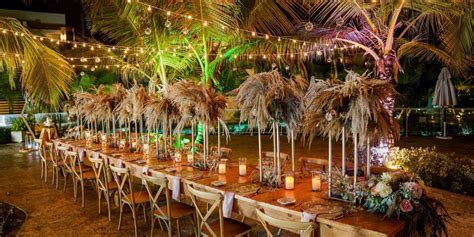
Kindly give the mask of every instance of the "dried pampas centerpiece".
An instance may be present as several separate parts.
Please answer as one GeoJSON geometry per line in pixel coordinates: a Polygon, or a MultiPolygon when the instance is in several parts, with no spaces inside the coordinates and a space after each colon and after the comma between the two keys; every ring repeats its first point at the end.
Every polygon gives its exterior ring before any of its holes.
{"type": "Polygon", "coordinates": [[[302,113],[304,108],[303,99],[307,85],[307,81],[300,77],[296,77],[292,79],[283,78],[278,71],[272,71],[270,72],[264,72],[251,75],[243,82],[239,88],[233,92],[237,94],[236,98],[240,109],[240,122],[247,121],[250,127],[257,127],[259,139],[259,170],[260,181],[264,183],[263,177],[269,177],[273,175],[264,174],[264,167],[262,167],[261,146],[261,130],[266,128],[268,124],[272,123],[272,128],[274,143],[274,157],[273,168],[271,171],[276,178],[278,185],[281,179],[279,136],[279,122],[285,123],[289,131],[288,135],[292,142],[292,168],[294,171],[294,133],[298,128],[302,117],[302,113]]]}
{"type": "Polygon", "coordinates": [[[219,124],[224,130],[227,138],[229,135],[227,127],[223,119],[224,112],[227,105],[227,99],[222,95],[218,93],[213,89],[201,83],[190,80],[181,80],[170,86],[168,94],[172,102],[180,110],[181,118],[176,127],[176,131],[179,133],[185,125],[187,123],[196,121],[202,123],[204,128],[203,138],[203,167],[207,167],[207,160],[209,152],[209,144],[208,140],[209,136],[209,130],[213,130],[219,124]]]}

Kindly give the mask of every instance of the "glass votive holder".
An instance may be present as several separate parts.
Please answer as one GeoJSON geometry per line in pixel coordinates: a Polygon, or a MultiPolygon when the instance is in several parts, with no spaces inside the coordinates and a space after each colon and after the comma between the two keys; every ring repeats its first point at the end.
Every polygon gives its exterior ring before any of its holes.
{"type": "Polygon", "coordinates": [[[192,154],[187,154],[187,159],[188,163],[194,163],[194,155],[192,154]]]}
{"type": "Polygon", "coordinates": [[[239,158],[239,175],[242,176],[246,176],[247,172],[246,160],[248,159],[244,158],[239,158]]]}
{"type": "Polygon", "coordinates": [[[287,171],[285,174],[285,189],[290,190],[294,189],[294,172],[292,171],[287,171]]]}
{"type": "Polygon", "coordinates": [[[122,150],[124,150],[126,146],[126,140],[124,139],[120,139],[119,144],[119,148],[122,150]]]}
{"type": "Polygon", "coordinates": [[[312,191],[321,191],[321,172],[317,171],[311,171],[312,177],[311,182],[312,180],[312,191]]]}
{"type": "Polygon", "coordinates": [[[146,157],[149,156],[150,152],[150,145],[146,143],[144,145],[143,143],[142,149],[143,147],[143,152],[146,157]]]}
{"type": "Polygon", "coordinates": [[[175,161],[176,163],[180,163],[182,159],[182,156],[180,152],[176,151],[174,155],[175,157],[175,161]]]}
{"type": "Polygon", "coordinates": [[[226,165],[227,159],[221,159],[218,164],[218,174],[225,174],[226,172],[226,165]]]}

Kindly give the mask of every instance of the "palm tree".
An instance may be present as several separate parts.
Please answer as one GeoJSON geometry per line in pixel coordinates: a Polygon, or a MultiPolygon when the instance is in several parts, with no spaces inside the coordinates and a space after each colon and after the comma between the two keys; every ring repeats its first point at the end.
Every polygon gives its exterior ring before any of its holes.
{"type": "MultiPolygon", "coordinates": [[[[16,86],[17,80],[26,98],[22,113],[22,115],[25,111],[28,100],[35,106],[46,106],[54,109],[58,107],[62,98],[67,96],[73,77],[73,73],[72,69],[68,63],[62,56],[52,49],[42,43],[39,39],[35,39],[33,35],[16,19],[7,17],[0,17],[0,29],[2,32],[0,35],[0,49],[2,56],[0,59],[0,68],[7,73],[9,84],[13,90],[16,86]]],[[[35,134],[24,117],[20,115],[32,136],[35,134]]]]}
{"type": "Polygon", "coordinates": [[[2,56],[0,59],[0,66],[8,75],[9,84],[13,89],[15,86],[15,80],[19,80],[19,84],[29,100],[33,102],[37,105],[46,105],[55,108],[59,105],[62,98],[68,94],[70,86],[73,80],[73,70],[63,56],[44,44],[33,36],[17,19],[5,17],[0,17],[0,45],[0,49],[2,56]]]}
{"type": "Polygon", "coordinates": [[[336,1],[322,0],[317,3],[321,5],[316,9],[319,13],[315,19],[326,28],[319,29],[315,34],[324,32],[327,38],[332,38],[337,42],[356,46],[361,49],[375,61],[375,74],[378,79],[397,81],[398,71],[403,71],[399,64],[399,59],[405,57],[416,57],[423,60],[431,61],[436,60],[448,66],[459,75],[466,76],[466,73],[473,61],[470,55],[473,39],[470,7],[468,3],[462,0],[453,2],[410,0],[384,0],[367,3],[357,0],[340,0],[336,1]]]}

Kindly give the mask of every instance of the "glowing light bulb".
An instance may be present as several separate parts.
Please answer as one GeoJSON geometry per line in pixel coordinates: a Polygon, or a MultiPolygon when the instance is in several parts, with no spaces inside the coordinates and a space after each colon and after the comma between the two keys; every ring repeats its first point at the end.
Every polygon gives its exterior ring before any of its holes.
{"type": "Polygon", "coordinates": [[[73,47],[76,48],[77,48],[77,44],[74,44],[73,47]]]}
{"type": "Polygon", "coordinates": [[[279,36],[278,39],[279,43],[281,40],[281,38],[279,36]]]}
{"type": "Polygon", "coordinates": [[[153,11],[152,10],[151,6],[148,6],[147,10],[149,11],[153,11]]]}
{"type": "Polygon", "coordinates": [[[298,42],[294,39],[291,41],[294,43],[298,42]]]}
{"type": "Polygon", "coordinates": [[[292,58],[295,56],[292,54],[289,56],[292,58]]]}
{"type": "Polygon", "coordinates": [[[189,15],[188,14],[187,19],[191,20],[193,18],[191,17],[193,16],[189,15]]]}
{"type": "Polygon", "coordinates": [[[168,12],[166,13],[168,16],[172,14],[171,13],[170,11],[166,11],[168,12]]]}
{"type": "Polygon", "coordinates": [[[249,59],[252,59],[252,55],[249,55],[249,59]]]}
{"type": "Polygon", "coordinates": [[[269,35],[267,33],[265,36],[265,39],[269,40],[267,39],[269,39],[269,35]]]}
{"type": "Polygon", "coordinates": [[[208,26],[208,22],[206,21],[204,21],[203,25],[206,26],[208,26]]]}
{"type": "Polygon", "coordinates": [[[94,51],[94,47],[92,45],[90,49],[92,51],[94,51]]]}

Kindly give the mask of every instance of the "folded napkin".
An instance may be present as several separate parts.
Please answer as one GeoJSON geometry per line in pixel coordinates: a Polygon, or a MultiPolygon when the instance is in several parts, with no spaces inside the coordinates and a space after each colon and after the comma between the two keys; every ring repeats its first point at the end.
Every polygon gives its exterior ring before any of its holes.
{"type": "Polygon", "coordinates": [[[311,222],[315,220],[316,216],[317,215],[313,213],[309,213],[305,211],[304,210],[301,220],[303,222],[311,222]]]}
{"type": "Polygon", "coordinates": [[[232,212],[234,199],[235,193],[233,192],[228,192],[226,191],[224,195],[223,208],[223,213],[224,217],[229,218],[231,218],[231,214],[232,212]]]}
{"type": "MultiPolygon", "coordinates": [[[[144,168],[143,166],[142,172],[143,174],[148,175],[148,171],[149,169],[146,165],[144,168]]],[[[145,185],[146,184],[146,180],[144,179],[142,179],[142,184],[145,185]]]]}
{"type": "Polygon", "coordinates": [[[177,201],[180,201],[180,177],[174,176],[173,176],[172,193],[172,198],[177,201]]]}
{"type": "MultiPolygon", "coordinates": [[[[122,160],[118,159],[116,161],[116,167],[121,168],[122,168],[122,160]]],[[[120,172],[119,174],[118,172],[118,176],[121,176],[120,172]]]]}
{"type": "Polygon", "coordinates": [[[82,148],[78,148],[77,150],[80,162],[83,162],[84,160],[84,149],[82,148]]]}
{"type": "MultiPolygon", "coordinates": [[[[94,152],[93,154],[93,158],[95,159],[99,159],[99,153],[98,152],[94,152]]],[[[97,163],[95,163],[96,168],[99,168],[99,164],[97,163]]]]}

